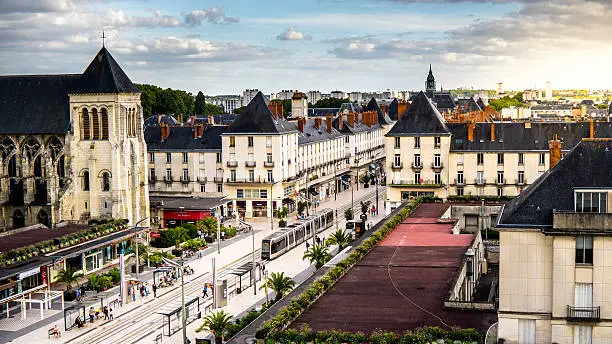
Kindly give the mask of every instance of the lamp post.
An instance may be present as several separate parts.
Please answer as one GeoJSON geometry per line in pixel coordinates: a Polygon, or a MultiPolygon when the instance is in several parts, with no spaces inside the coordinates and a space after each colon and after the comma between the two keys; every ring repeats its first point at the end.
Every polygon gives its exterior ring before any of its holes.
{"type": "Polygon", "coordinates": [[[264,288],[265,288],[266,300],[266,307],[269,303],[269,299],[267,286],[268,276],[268,271],[266,270],[265,269],[263,273],[265,277],[264,288]]]}
{"type": "Polygon", "coordinates": [[[251,231],[252,235],[252,273],[253,277],[254,295],[257,295],[256,280],[256,269],[255,248],[255,240],[254,231],[253,227],[249,224],[243,221],[240,221],[239,224],[240,225],[247,227],[251,231]]]}
{"type": "MultiPolygon", "coordinates": [[[[136,278],[138,281],[139,277],[139,257],[138,244],[137,240],[134,240],[136,244],[135,246],[136,246],[135,252],[136,256],[135,269],[136,267],[136,278]]],[[[149,218],[147,217],[145,217],[137,222],[134,227],[135,228],[137,228],[139,224],[149,218]]],[[[136,239],[140,239],[137,237],[136,235],[136,239]]]]}
{"type": "MultiPolygon", "coordinates": [[[[182,329],[183,343],[187,343],[186,326],[186,313],[185,306],[184,283],[184,276],[183,265],[171,260],[162,257],[162,260],[166,263],[172,266],[176,267],[180,269],[181,281],[181,302],[182,308],[181,312],[182,324],[182,329]]],[[[214,288],[212,292],[215,292],[214,288]]]]}

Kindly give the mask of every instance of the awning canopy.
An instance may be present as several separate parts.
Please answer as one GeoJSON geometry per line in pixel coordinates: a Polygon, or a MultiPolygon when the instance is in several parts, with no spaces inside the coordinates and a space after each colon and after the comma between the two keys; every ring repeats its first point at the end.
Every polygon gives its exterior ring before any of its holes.
{"type": "Polygon", "coordinates": [[[351,180],[351,175],[349,174],[344,174],[346,175],[342,175],[341,178],[343,181],[347,182],[351,180]]]}
{"type": "Polygon", "coordinates": [[[239,267],[230,271],[230,274],[238,276],[242,276],[246,274],[251,272],[253,268],[253,263],[251,262],[247,262],[239,267]]]}
{"type": "Polygon", "coordinates": [[[309,189],[309,193],[315,196],[316,196],[320,193],[313,187],[310,187],[309,189]]]}

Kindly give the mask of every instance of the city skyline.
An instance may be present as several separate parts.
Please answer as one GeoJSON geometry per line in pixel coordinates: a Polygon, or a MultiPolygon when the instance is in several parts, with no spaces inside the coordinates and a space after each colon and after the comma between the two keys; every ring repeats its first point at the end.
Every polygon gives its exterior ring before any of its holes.
{"type": "Polygon", "coordinates": [[[267,93],[284,89],[364,91],[373,90],[419,90],[424,88],[424,80],[431,63],[439,87],[447,89],[463,87],[495,90],[497,82],[503,82],[506,89],[544,88],[546,80],[551,80],[555,89],[606,89],[612,73],[604,69],[605,57],[612,47],[605,39],[612,29],[605,16],[612,8],[612,4],[597,0],[555,1],[488,1],[434,0],[328,1],[318,0],[289,3],[234,1],[230,3],[201,2],[178,0],[170,5],[161,1],[101,1],[61,0],[12,3],[4,1],[0,13],[2,55],[0,74],[38,74],[81,73],[87,66],[83,63],[102,46],[102,30],[108,38],[105,43],[135,82],[210,94],[237,94],[246,88],[257,88],[267,93]]]}

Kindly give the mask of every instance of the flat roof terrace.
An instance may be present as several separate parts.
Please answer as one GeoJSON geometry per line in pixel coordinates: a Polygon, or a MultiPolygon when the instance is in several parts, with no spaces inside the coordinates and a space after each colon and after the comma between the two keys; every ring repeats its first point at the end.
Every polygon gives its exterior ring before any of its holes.
{"type": "Polygon", "coordinates": [[[25,230],[18,230],[14,233],[8,234],[8,233],[0,238],[0,252],[5,252],[14,249],[25,247],[36,244],[43,241],[50,240],[74,233],[79,232],[88,228],[86,225],[71,224],[62,227],[58,227],[54,229],[43,227],[45,228],[36,228],[25,230]]]}
{"type": "Polygon", "coordinates": [[[334,329],[353,332],[372,332],[379,329],[401,333],[407,330],[425,326],[474,328],[482,332],[486,331],[490,325],[497,321],[497,313],[474,312],[445,309],[444,304],[453,280],[461,265],[463,255],[472,242],[473,234],[451,235],[452,224],[441,224],[436,221],[448,208],[449,204],[422,204],[369,253],[361,262],[357,264],[336,284],[332,290],[324,295],[295,321],[290,327],[298,328],[307,323],[314,331],[325,331],[334,329]]]}

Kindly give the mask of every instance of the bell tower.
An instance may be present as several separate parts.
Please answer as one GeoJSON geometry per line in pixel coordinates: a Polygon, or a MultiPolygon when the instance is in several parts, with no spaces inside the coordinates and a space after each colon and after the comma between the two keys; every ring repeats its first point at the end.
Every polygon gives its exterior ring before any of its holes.
{"type": "Polygon", "coordinates": [[[436,90],[436,84],[435,79],[432,72],[431,64],[430,63],[429,73],[427,77],[426,84],[426,93],[429,98],[432,99],[436,90]]]}

